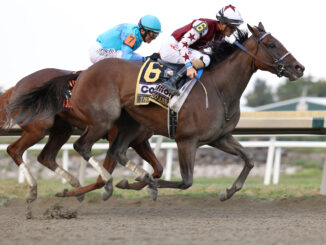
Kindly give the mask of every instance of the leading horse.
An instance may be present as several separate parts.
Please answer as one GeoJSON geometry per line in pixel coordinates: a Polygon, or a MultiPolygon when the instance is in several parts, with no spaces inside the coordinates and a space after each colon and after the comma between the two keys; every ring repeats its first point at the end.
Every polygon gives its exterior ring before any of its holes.
{"type": "MultiPolygon", "coordinates": [[[[35,144],[48,134],[49,136],[47,143],[37,158],[40,163],[65,179],[76,189],[72,191],[63,191],[56,196],[78,196],[81,200],[84,193],[103,187],[104,183],[99,175],[96,182],[87,186],[81,187],[78,180],[72,175],[55,162],[56,157],[58,152],[62,146],[69,138],[73,131],[73,126],[83,130],[87,126],[75,116],[73,111],[66,109],[50,117],[43,120],[36,120],[30,123],[20,125],[22,129],[22,135],[14,142],[9,145],[7,149],[8,153],[17,165],[22,168],[30,189],[26,197],[27,202],[31,202],[35,200],[37,196],[37,182],[31,173],[28,167],[23,161],[22,155],[29,147],[35,144]]],[[[0,128],[4,128],[9,120],[5,108],[12,100],[42,85],[46,82],[57,77],[68,82],[77,79],[78,73],[59,69],[47,68],[33,73],[23,78],[13,87],[4,92],[0,97],[0,128]]],[[[147,139],[152,136],[152,132],[145,128],[143,128],[136,139],[129,145],[133,147],[138,154],[152,165],[154,170],[153,177],[157,178],[161,177],[163,170],[162,166],[156,158],[147,139]]],[[[116,165],[116,161],[111,160],[109,157],[106,157],[103,165],[106,170],[112,173],[116,165]]],[[[124,181],[124,188],[138,190],[144,187],[146,183],[139,183],[129,184],[124,181]]],[[[114,128],[105,136],[111,143],[116,135],[116,128],[114,128]]],[[[109,196],[103,196],[104,200],[109,196]]]]}
{"type": "MultiPolygon", "coordinates": [[[[146,106],[134,106],[134,94],[137,78],[141,65],[140,63],[117,59],[107,59],[93,65],[80,75],[72,94],[72,106],[77,117],[87,124],[87,128],[81,136],[74,144],[74,148],[101,174],[102,178],[110,184],[112,177],[108,172],[100,168],[101,164],[92,156],[91,149],[93,144],[109,131],[115,123],[118,128],[118,134],[107,152],[109,156],[133,171],[137,176],[136,180],[145,181],[153,187],[186,189],[192,185],[196,149],[203,145],[209,145],[228,153],[238,156],[244,160],[244,166],[240,174],[231,187],[221,191],[220,200],[227,200],[241,189],[250,171],[254,165],[253,160],[248,153],[231,134],[240,119],[240,98],[251,77],[257,69],[266,71],[295,80],[303,75],[304,68],[285,48],[278,40],[265,30],[260,22],[258,27],[248,27],[252,35],[240,45],[241,49],[234,45],[234,52],[218,64],[214,60],[222,54],[216,51],[213,46],[211,69],[205,71],[202,76],[201,82],[205,89],[197,82],[179,113],[175,140],[178,147],[181,181],[168,181],[151,178],[148,173],[129,160],[126,156],[126,151],[130,142],[134,139],[141,125],[145,125],[156,134],[168,136],[167,115],[165,110],[153,104],[146,106]]],[[[29,120],[36,116],[45,116],[49,111],[45,114],[39,106],[48,103],[42,94],[49,91],[46,85],[27,95],[23,96],[11,105],[11,112],[27,104],[34,105],[35,110],[22,110],[20,116],[29,120]]],[[[52,113],[56,113],[61,107],[60,102],[52,101],[52,113]]],[[[52,97],[63,97],[52,89],[53,93],[52,97]]],[[[63,85],[59,81],[55,84],[59,87],[63,85]]]]}

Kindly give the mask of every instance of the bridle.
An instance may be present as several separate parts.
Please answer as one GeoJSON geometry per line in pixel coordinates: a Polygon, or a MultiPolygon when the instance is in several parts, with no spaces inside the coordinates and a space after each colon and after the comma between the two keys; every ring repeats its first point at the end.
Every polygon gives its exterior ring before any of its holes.
{"type": "Polygon", "coordinates": [[[251,52],[245,47],[237,41],[236,41],[233,43],[246,53],[253,58],[252,65],[254,71],[254,73],[257,69],[254,63],[256,63],[253,61],[257,60],[262,63],[268,66],[273,67],[276,71],[277,76],[279,77],[283,76],[283,72],[285,71],[285,66],[282,61],[289,55],[292,53],[288,52],[287,52],[279,58],[274,58],[263,45],[261,46],[265,51],[274,61],[275,62],[271,63],[265,61],[258,57],[257,56],[258,49],[264,38],[268,35],[270,35],[270,32],[265,32],[263,35],[258,38],[257,39],[254,35],[257,46],[257,47],[254,55],[252,52],[251,52]]]}

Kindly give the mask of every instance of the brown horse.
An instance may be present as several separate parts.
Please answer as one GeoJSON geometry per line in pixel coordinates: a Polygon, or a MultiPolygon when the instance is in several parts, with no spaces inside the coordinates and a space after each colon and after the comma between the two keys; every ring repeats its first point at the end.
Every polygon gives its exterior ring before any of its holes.
{"type": "MultiPolygon", "coordinates": [[[[250,38],[246,37],[243,41],[243,51],[233,44],[229,46],[234,49],[226,58],[217,65],[215,59],[223,54],[212,43],[211,69],[204,71],[201,81],[207,92],[207,96],[205,100],[205,91],[198,82],[193,88],[178,115],[179,119],[175,139],[177,143],[182,181],[168,181],[157,179],[153,180],[148,173],[130,161],[125,155],[129,144],[137,134],[140,125],[144,125],[154,131],[155,134],[168,136],[167,121],[167,114],[165,110],[153,104],[148,106],[134,106],[134,93],[138,74],[141,67],[141,63],[117,59],[107,59],[93,65],[80,75],[72,94],[72,106],[77,116],[87,124],[87,128],[81,136],[74,144],[74,148],[93,166],[97,169],[100,164],[92,155],[91,146],[116,124],[118,128],[118,134],[108,151],[109,156],[136,173],[138,180],[145,181],[153,187],[186,189],[192,185],[194,164],[196,149],[201,146],[206,144],[231,154],[236,155],[244,160],[244,168],[232,186],[222,191],[220,197],[222,201],[228,199],[236,192],[241,189],[253,165],[253,161],[247,152],[231,134],[239,121],[240,113],[239,102],[242,94],[254,72],[258,69],[266,71],[295,80],[303,75],[304,68],[285,48],[280,42],[269,33],[265,32],[263,25],[260,22],[258,27],[247,26],[252,34],[250,38]],[[208,108],[206,103],[208,99],[208,108]]],[[[46,103],[46,99],[39,95],[49,91],[49,87],[45,85],[33,93],[23,96],[11,105],[11,110],[14,111],[27,103],[34,109],[21,111],[21,117],[30,120],[35,116],[45,115],[39,105],[46,103]]],[[[98,169],[103,178],[109,184],[113,178],[109,173],[98,169]]],[[[55,106],[53,113],[60,109],[61,102],[51,101],[55,106]]],[[[51,89],[57,98],[61,96],[51,89]]],[[[63,86],[58,80],[56,86],[63,86]]]]}
{"type": "MultiPolygon", "coordinates": [[[[31,146],[35,144],[49,133],[48,141],[38,157],[38,161],[43,165],[56,173],[77,189],[70,191],[64,191],[61,193],[57,193],[57,196],[77,196],[81,201],[84,193],[100,188],[105,185],[100,175],[96,182],[87,186],[81,187],[78,180],[56,163],[55,159],[59,150],[72,134],[73,126],[81,129],[85,129],[86,125],[75,116],[73,110],[65,110],[54,116],[54,115],[44,120],[37,120],[27,124],[21,124],[23,132],[19,139],[8,146],[7,151],[19,168],[23,168],[23,172],[28,182],[30,189],[27,195],[27,201],[31,202],[37,198],[37,183],[22,158],[23,153],[31,146]]],[[[49,68],[38,71],[25,77],[18,82],[15,87],[8,89],[0,98],[0,127],[4,127],[8,120],[7,114],[3,109],[8,103],[21,95],[26,93],[56,77],[60,76],[62,80],[68,82],[73,79],[77,79],[78,75],[70,71],[49,68]]],[[[137,138],[130,144],[140,156],[151,164],[154,170],[153,177],[157,178],[161,177],[163,170],[162,166],[156,158],[147,139],[152,136],[152,132],[143,127],[137,138]]],[[[109,157],[106,157],[103,165],[106,170],[112,173],[116,165],[116,161],[111,160],[109,157]]],[[[139,182],[131,184],[124,182],[123,188],[138,190],[144,187],[147,184],[139,182]]],[[[111,144],[116,134],[116,128],[113,128],[106,137],[111,144]]],[[[110,196],[103,192],[103,198],[106,199],[110,196]]]]}

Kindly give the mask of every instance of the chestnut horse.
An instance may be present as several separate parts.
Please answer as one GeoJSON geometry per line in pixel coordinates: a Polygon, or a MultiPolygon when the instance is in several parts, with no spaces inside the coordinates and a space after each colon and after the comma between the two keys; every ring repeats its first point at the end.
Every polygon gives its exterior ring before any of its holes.
{"type": "MultiPolygon", "coordinates": [[[[74,143],[74,147],[92,166],[98,170],[104,180],[110,185],[112,177],[108,172],[100,168],[101,164],[92,156],[91,149],[93,144],[111,129],[115,123],[118,128],[118,133],[108,151],[109,156],[133,171],[137,176],[136,180],[144,181],[154,188],[173,188],[186,189],[192,185],[196,149],[203,145],[209,145],[228,153],[238,156],[244,160],[244,167],[240,174],[231,187],[223,190],[220,195],[220,200],[227,200],[241,189],[250,171],[254,165],[253,160],[248,153],[231,134],[240,119],[240,98],[254,72],[258,69],[266,71],[295,80],[303,75],[304,68],[285,48],[278,40],[269,33],[265,32],[264,26],[260,23],[258,27],[248,27],[252,35],[240,44],[241,50],[232,44],[234,51],[217,65],[215,61],[222,54],[214,48],[216,44],[212,44],[211,69],[205,71],[202,76],[201,82],[205,89],[197,82],[185,102],[179,113],[175,140],[178,147],[181,181],[167,181],[159,179],[152,179],[148,173],[126,158],[126,151],[130,143],[135,137],[142,124],[154,131],[155,134],[168,135],[166,110],[154,104],[147,106],[134,106],[134,95],[137,77],[141,67],[141,63],[118,59],[106,59],[93,65],[80,75],[72,94],[72,106],[76,116],[87,124],[87,128],[78,140],[74,143]]],[[[53,91],[52,97],[63,97],[45,85],[34,92],[21,97],[11,105],[10,110],[14,111],[27,103],[34,108],[21,111],[21,117],[31,121],[36,116],[44,116],[49,113],[47,109],[45,115],[40,106],[48,101],[41,95],[53,91]]],[[[61,100],[52,101],[52,113],[56,113],[61,108],[61,100]]],[[[56,85],[60,87],[63,84],[57,81],[56,85]]]]}
{"type": "MultiPolygon", "coordinates": [[[[78,180],[56,163],[55,159],[59,150],[71,135],[74,127],[84,130],[87,125],[77,118],[72,110],[65,110],[54,116],[54,115],[44,120],[37,120],[27,124],[20,124],[22,131],[22,135],[14,142],[8,146],[7,151],[19,168],[23,168],[23,172],[28,182],[30,190],[29,190],[26,201],[31,202],[35,200],[37,196],[37,182],[24,162],[22,158],[23,153],[30,147],[42,139],[45,135],[49,134],[48,141],[38,157],[38,161],[43,165],[62,177],[76,189],[72,191],[64,191],[61,193],[57,193],[57,196],[77,196],[81,201],[84,193],[103,187],[104,183],[99,175],[96,182],[87,186],[81,187],[78,180]]],[[[8,121],[7,114],[4,109],[8,103],[21,95],[26,93],[52,79],[59,76],[68,83],[71,80],[76,80],[79,75],[70,71],[48,68],[33,73],[25,77],[18,82],[15,87],[8,89],[5,93],[0,96],[0,127],[4,127],[8,121]]],[[[140,156],[151,164],[154,170],[153,177],[157,178],[161,177],[163,170],[162,166],[156,158],[147,139],[152,136],[152,132],[143,127],[137,138],[130,144],[140,156]]],[[[119,186],[130,189],[139,190],[147,184],[138,182],[130,185],[124,181],[119,186]]],[[[116,161],[111,160],[108,156],[104,161],[104,168],[111,173],[112,173],[116,165],[116,161]]],[[[106,137],[112,144],[112,142],[116,134],[116,128],[113,128],[106,137]]],[[[103,199],[106,199],[110,196],[103,192],[103,199]]]]}

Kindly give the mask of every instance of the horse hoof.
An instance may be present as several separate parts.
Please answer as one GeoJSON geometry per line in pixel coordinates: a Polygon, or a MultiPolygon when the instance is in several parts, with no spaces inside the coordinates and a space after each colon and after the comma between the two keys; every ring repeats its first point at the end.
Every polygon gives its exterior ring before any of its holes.
{"type": "Polygon", "coordinates": [[[31,203],[36,200],[37,196],[37,186],[33,187],[32,187],[30,191],[27,193],[26,197],[26,201],[27,203],[31,203]]]}
{"type": "Polygon", "coordinates": [[[224,201],[228,199],[227,190],[228,189],[223,189],[220,194],[220,201],[224,201]]]}
{"type": "Polygon", "coordinates": [[[105,201],[109,199],[112,195],[113,192],[112,179],[108,181],[105,185],[102,190],[102,199],[105,201]]]}
{"type": "Polygon", "coordinates": [[[85,196],[83,193],[82,195],[76,196],[76,199],[80,202],[82,202],[84,200],[85,196]]]}
{"type": "Polygon", "coordinates": [[[127,189],[127,188],[129,185],[128,180],[124,179],[122,179],[119,183],[115,185],[117,188],[123,189],[127,189]]]}
{"type": "Polygon", "coordinates": [[[150,173],[145,173],[142,175],[138,176],[135,180],[140,182],[144,182],[148,184],[148,185],[152,185],[155,186],[154,181],[154,180],[151,175],[148,174],[150,173]]]}
{"type": "Polygon", "coordinates": [[[157,188],[153,186],[147,186],[146,189],[146,191],[152,199],[154,201],[156,201],[157,200],[158,192],[157,188]]]}
{"type": "Polygon", "coordinates": [[[62,190],[62,191],[55,194],[55,197],[66,197],[66,194],[68,191],[69,190],[66,189],[62,190]]]}

